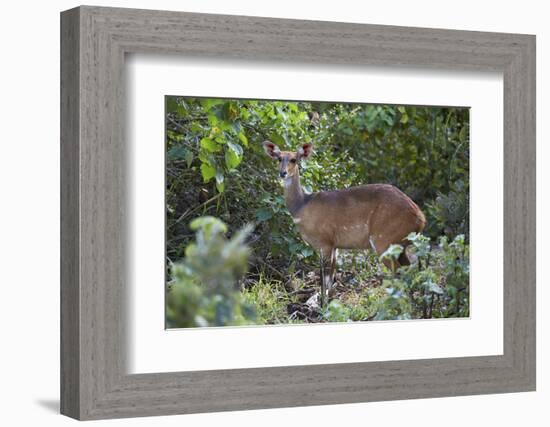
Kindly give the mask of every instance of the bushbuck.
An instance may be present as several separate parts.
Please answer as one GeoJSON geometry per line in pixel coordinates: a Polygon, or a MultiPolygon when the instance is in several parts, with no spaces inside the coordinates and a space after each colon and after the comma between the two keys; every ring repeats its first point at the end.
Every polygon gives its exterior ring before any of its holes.
{"type": "MultiPolygon", "coordinates": [[[[411,232],[422,232],[426,223],[425,216],[418,206],[405,194],[393,185],[385,184],[367,184],[334,191],[322,191],[310,194],[305,193],[300,183],[299,163],[311,157],[314,148],[311,143],[302,144],[296,151],[281,151],[273,142],[265,141],[263,145],[266,154],[279,162],[279,177],[283,180],[286,205],[304,240],[318,251],[320,258],[321,290],[321,304],[325,305],[327,289],[333,284],[335,278],[337,249],[372,249],[380,256],[392,244],[399,244],[405,247],[410,243],[406,238],[411,232]],[[324,265],[327,258],[329,259],[329,275],[325,278],[324,265]]],[[[404,250],[394,264],[384,259],[385,264],[393,270],[401,265],[409,265],[409,260],[404,250]]]]}

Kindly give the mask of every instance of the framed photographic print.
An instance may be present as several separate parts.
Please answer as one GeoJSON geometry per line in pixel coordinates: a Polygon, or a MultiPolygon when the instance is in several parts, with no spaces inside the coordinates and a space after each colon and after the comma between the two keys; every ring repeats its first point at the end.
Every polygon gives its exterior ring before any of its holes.
{"type": "Polygon", "coordinates": [[[84,6],[61,13],[62,210],[61,412],[78,420],[189,413],[535,390],[535,36],[94,7],[84,6]]]}

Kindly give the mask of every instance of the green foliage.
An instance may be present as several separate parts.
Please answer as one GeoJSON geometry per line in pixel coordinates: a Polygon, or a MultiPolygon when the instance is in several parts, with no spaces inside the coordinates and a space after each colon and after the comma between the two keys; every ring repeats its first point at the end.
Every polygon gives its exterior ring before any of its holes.
{"type": "Polygon", "coordinates": [[[464,235],[467,241],[469,241],[469,200],[467,187],[461,179],[453,184],[449,193],[445,194],[439,192],[435,200],[426,204],[429,221],[429,229],[436,233],[442,231],[446,236],[451,237],[460,234],[464,235]]]}
{"type": "Polygon", "coordinates": [[[341,322],[364,321],[369,319],[370,315],[366,302],[364,299],[355,304],[347,304],[334,298],[323,311],[322,316],[328,322],[341,322]]]}
{"type": "Polygon", "coordinates": [[[410,299],[407,294],[407,288],[405,283],[397,280],[385,280],[383,283],[383,288],[386,294],[380,298],[375,302],[377,306],[376,313],[374,320],[409,320],[414,316],[412,312],[413,310],[410,299]]]}
{"type": "Polygon", "coordinates": [[[344,322],[351,321],[350,316],[351,318],[351,309],[338,300],[332,300],[328,305],[324,311],[323,316],[327,321],[332,322],[344,322]]]}
{"type": "Polygon", "coordinates": [[[230,240],[223,235],[227,232],[227,226],[218,219],[207,216],[198,218],[191,222],[190,227],[196,231],[196,241],[187,246],[185,260],[172,266],[172,281],[168,284],[167,295],[167,327],[174,328],[205,326],[216,326],[239,325],[255,323],[256,315],[254,307],[248,304],[236,285],[238,280],[246,271],[250,248],[243,242],[252,229],[248,226],[236,233],[230,240]]]}
{"type": "Polygon", "coordinates": [[[244,299],[250,305],[255,307],[257,315],[256,324],[274,324],[289,323],[287,308],[288,304],[293,301],[284,287],[282,282],[274,280],[270,281],[262,274],[254,284],[243,291],[244,299]]]}
{"type": "MultiPolygon", "coordinates": [[[[396,275],[388,274],[381,282],[380,286],[364,288],[358,298],[351,300],[332,300],[324,311],[323,316],[326,321],[337,322],[363,320],[401,320],[423,318],[469,317],[469,249],[463,235],[456,236],[450,243],[446,236],[439,237],[439,244],[434,244],[428,237],[421,234],[412,233],[407,237],[411,242],[410,255],[413,261],[410,266],[403,266],[399,268],[396,275]]],[[[403,250],[401,245],[392,245],[380,258],[396,261],[403,250]]]]}
{"type": "Polygon", "coordinates": [[[402,245],[396,244],[391,244],[385,252],[380,256],[381,260],[385,260],[385,259],[389,260],[392,266],[392,269],[394,269],[396,264],[395,264],[402,252],[403,252],[404,248],[402,245]]]}
{"type": "Polygon", "coordinates": [[[440,237],[438,245],[432,245],[429,238],[423,235],[413,233],[407,237],[412,243],[411,251],[414,261],[411,265],[399,267],[397,276],[384,280],[383,285],[389,295],[385,298],[380,300],[376,319],[417,318],[448,317],[467,317],[469,313],[469,247],[465,243],[464,235],[457,235],[450,244],[446,236],[440,237]]]}

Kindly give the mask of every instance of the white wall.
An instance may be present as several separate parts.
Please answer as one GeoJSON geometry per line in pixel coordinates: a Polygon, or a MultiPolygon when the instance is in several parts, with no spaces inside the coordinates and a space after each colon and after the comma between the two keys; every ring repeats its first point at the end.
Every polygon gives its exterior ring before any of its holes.
{"type": "MultiPolygon", "coordinates": [[[[0,419],[3,425],[67,425],[70,420],[57,414],[58,397],[59,321],[59,107],[59,11],[76,6],[78,1],[7,2],[2,5],[0,87],[1,122],[0,183],[2,203],[0,213],[0,288],[3,292],[0,309],[2,334],[0,355],[3,371],[0,377],[1,408],[0,419]]],[[[550,418],[550,372],[548,368],[549,316],[544,303],[550,293],[543,287],[549,276],[543,269],[544,256],[549,251],[540,243],[549,238],[548,227],[540,220],[548,216],[548,190],[549,168],[543,168],[548,156],[549,127],[545,120],[550,114],[548,79],[550,72],[550,29],[543,1],[524,0],[520,2],[442,1],[418,1],[402,0],[367,2],[349,0],[327,1],[316,0],[300,1],[292,0],[260,1],[256,0],[120,1],[95,1],[99,5],[310,19],[537,34],[538,76],[538,215],[539,220],[538,315],[538,392],[528,393],[285,409],[111,421],[110,425],[220,425],[312,425],[321,426],[348,425],[466,426],[490,421],[492,425],[509,426],[525,425],[538,426],[548,425],[550,418]]]]}

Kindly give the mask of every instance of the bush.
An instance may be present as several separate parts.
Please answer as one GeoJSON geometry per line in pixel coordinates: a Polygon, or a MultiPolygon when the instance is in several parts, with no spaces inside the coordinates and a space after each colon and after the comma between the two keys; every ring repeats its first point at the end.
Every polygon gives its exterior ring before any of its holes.
{"type": "MultiPolygon", "coordinates": [[[[465,243],[464,235],[458,235],[450,244],[446,236],[440,237],[438,245],[433,245],[428,237],[420,234],[412,233],[407,237],[412,243],[412,254],[414,261],[408,266],[403,266],[399,268],[395,277],[384,280],[383,285],[388,295],[379,301],[379,306],[376,319],[431,318],[469,317],[469,247],[465,243]]],[[[397,260],[403,248],[393,244],[381,257],[397,260]]]]}
{"type": "Polygon", "coordinates": [[[322,313],[323,319],[329,322],[339,322],[362,321],[369,320],[370,315],[367,306],[366,308],[365,300],[358,304],[348,304],[336,299],[331,301],[323,311],[322,313]]]}
{"type": "Polygon", "coordinates": [[[184,261],[172,265],[172,281],[168,283],[166,320],[168,328],[177,328],[203,326],[216,326],[239,325],[255,323],[256,315],[254,307],[247,303],[237,285],[238,280],[246,271],[250,250],[244,241],[250,231],[250,227],[246,227],[229,239],[225,237],[227,226],[218,219],[211,217],[200,217],[191,222],[190,227],[196,231],[196,242],[189,244],[184,261]]]}
{"type": "Polygon", "coordinates": [[[435,200],[427,204],[428,230],[430,230],[432,235],[443,234],[450,238],[461,234],[465,236],[466,242],[469,242],[469,186],[465,184],[462,180],[455,182],[448,194],[443,194],[439,192],[435,200]]]}
{"type": "Polygon", "coordinates": [[[255,308],[257,315],[256,324],[276,324],[289,323],[287,308],[288,304],[293,302],[282,282],[275,280],[269,280],[263,274],[251,285],[243,290],[244,300],[249,304],[255,308]]]}

